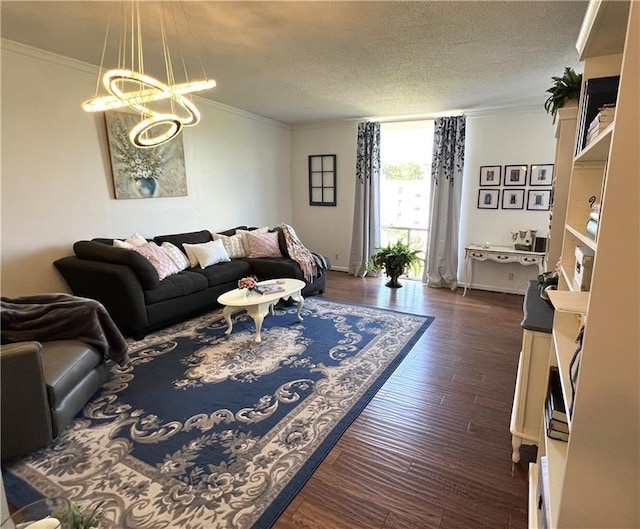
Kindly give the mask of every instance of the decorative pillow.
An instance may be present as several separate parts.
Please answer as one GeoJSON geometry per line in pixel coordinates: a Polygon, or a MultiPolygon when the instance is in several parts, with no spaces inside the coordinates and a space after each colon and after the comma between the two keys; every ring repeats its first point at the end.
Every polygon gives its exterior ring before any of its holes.
{"type": "Polygon", "coordinates": [[[195,264],[192,266],[199,264],[202,269],[206,268],[208,266],[221,262],[230,261],[229,255],[227,253],[221,240],[218,240],[200,244],[183,244],[190,262],[191,264],[195,259],[195,264]]]}
{"type": "Polygon", "coordinates": [[[148,241],[138,233],[136,232],[124,241],[119,241],[121,240],[114,239],[113,246],[122,248],[131,249],[147,244],[148,241]]]}
{"type": "Polygon", "coordinates": [[[245,257],[246,255],[241,235],[236,235],[228,236],[221,234],[213,233],[212,235],[214,240],[221,240],[225,249],[227,252],[230,258],[238,258],[245,257]]]}
{"type": "Polygon", "coordinates": [[[236,230],[236,234],[241,236],[242,238],[243,245],[246,256],[249,256],[250,252],[247,239],[247,234],[252,233],[256,234],[259,233],[269,233],[269,227],[263,227],[261,228],[257,228],[254,230],[239,230],[241,229],[236,230]]]}
{"type": "Polygon", "coordinates": [[[168,242],[161,243],[161,248],[166,252],[169,257],[176,265],[180,272],[181,271],[187,269],[190,265],[189,259],[187,257],[181,250],[174,245],[168,242]]]}
{"type": "Polygon", "coordinates": [[[270,257],[283,257],[279,247],[278,238],[278,234],[275,232],[261,233],[249,232],[247,235],[247,239],[250,250],[247,257],[251,258],[270,257]]]}
{"type": "Polygon", "coordinates": [[[133,247],[133,251],[139,253],[147,259],[154,267],[158,273],[159,279],[162,280],[171,275],[177,274],[179,270],[177,266],[159,246],[152,241],[140,246],[133,247]]]}

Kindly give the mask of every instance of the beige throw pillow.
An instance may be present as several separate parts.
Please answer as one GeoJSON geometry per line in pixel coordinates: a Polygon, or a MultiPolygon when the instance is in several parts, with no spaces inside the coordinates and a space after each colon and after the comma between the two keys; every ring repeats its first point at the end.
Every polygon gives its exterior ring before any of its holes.
{"type": "Polygon", "coordinates": [[[165,242],[161,244],[162,251],[163,249],[172,261],[174,262],[180,271],[184,270],[190,267],[190,262],[186,255],[177,247],[171,243],[165,242]]]}
{"type": "Polygon", "coordinates": [[[242,239],[242,236],[238,234],[231,236],[221,235],[223,234],[212,233],[213,240],[221,240],[230,258],[241,258],[246,256],[242,239]]]}

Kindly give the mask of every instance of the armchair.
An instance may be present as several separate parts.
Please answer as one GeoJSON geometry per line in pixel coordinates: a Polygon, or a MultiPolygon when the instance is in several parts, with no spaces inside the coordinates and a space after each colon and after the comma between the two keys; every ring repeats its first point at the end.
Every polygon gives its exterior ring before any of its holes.
{"type": "Polygon", "coordinates": [[[0,346],[0,385],[1,457],[2,461],[20,457],[46,446],[66,428],[73,418],[104,383],[108,375],[108,369],[102,354],[93,346],[78,340],[32,341],[17,342],[0,346]]]}

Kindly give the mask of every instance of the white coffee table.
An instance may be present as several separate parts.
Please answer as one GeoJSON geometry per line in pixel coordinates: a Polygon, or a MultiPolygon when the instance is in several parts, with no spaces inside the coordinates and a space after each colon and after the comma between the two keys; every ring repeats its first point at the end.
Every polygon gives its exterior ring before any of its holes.
{"type": "Polygon", "coordinates": [[[256,326],[255,342],[261,342],[261,329],[264,318],[268,313],[273,315],[273,307],[280,299],[294,299],[297,303],[297,315],[298,321],[302,321],[301,312],[304,300],[300,291],[306,286],[302,280],[286,278],[263,281],[257,284],[261,285],[278,283],[285,289],[282,291],[264,295],[254,292],[247,293],[246,289],[235,289],[225,293],[218,297],[217,302],[224,306],[223,315],[228,327],[224,334],[229,335],[232,330],[232,314],[244,310],[253,318],[256,326]]]}

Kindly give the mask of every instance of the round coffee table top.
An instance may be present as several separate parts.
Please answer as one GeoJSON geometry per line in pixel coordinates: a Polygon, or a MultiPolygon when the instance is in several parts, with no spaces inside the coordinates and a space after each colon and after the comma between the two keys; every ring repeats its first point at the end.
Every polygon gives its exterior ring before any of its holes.
{"type": "Polygon", "coordinates": [[[284,290],[272,293],[262,294],[255,292],[246,292],[246,289],[234,289],[219,296],[217,300],[220,305],[244,307],[272,302],[279,299],[300,291],[305,287],[305,282],[297,279],[287,278],[283,279],[275,279],[258,282],[258,285],[266,285],[277,284],[283,287],[284,290]]]}

